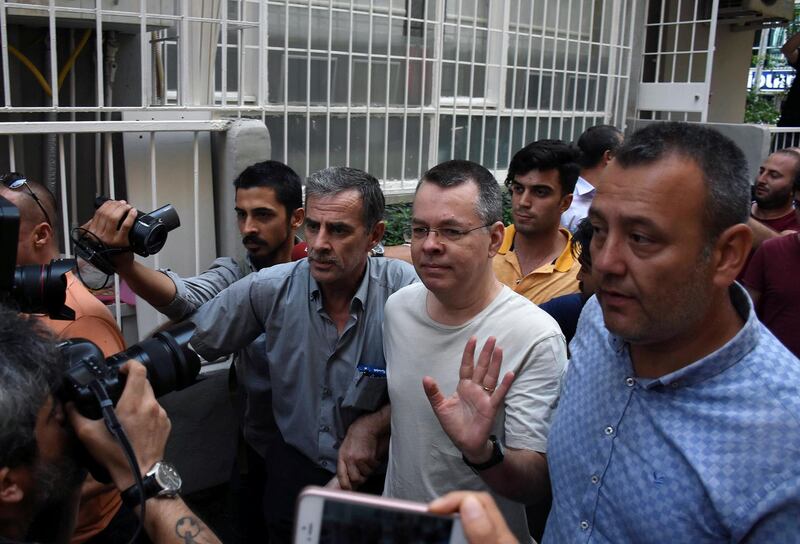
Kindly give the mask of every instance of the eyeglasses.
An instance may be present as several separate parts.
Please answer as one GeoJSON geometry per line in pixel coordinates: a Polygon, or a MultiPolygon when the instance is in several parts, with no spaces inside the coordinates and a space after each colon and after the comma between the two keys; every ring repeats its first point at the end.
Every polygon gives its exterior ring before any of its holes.
{"type": "Polygon", "coordinates": [[[794,208],[800,210],[800,200],[796,199],[793,199],[792,203],[794,208]]]}
{"type": "Polygon", "coordinates": [[[404,238],[406,242],[417,242],[425,240],[431,232],[435,232],[439,237],[440,243],[444,240],[455,242],[459,241],[469,233],[479,229],[491,226],[491,224],[485,224],[467,230],[463,230],[452,227],[433,228],[417,226],[409,227],[404,230],[404,238]]]}
{"type": "Polygon", "coordinates": [[[46,221],[52,228],[52,224],[49,216],[38,197],[28,183],[26,178],[19,178],[15,179],[3,179],[4,185],[9,189],[14,190],[18,190],[24,187],[27,189],[29,195],[31,196],[45,216],[46,221]]]}

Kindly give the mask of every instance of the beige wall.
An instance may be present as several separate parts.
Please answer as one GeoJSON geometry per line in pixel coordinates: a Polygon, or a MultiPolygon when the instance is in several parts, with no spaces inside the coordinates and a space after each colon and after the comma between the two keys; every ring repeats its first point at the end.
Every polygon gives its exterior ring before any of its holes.
{"type": "Polygon", "coordinates": [[[734,32],[730,30],[730,25],[722,23],[718,27],[717,31],[709,101],[708,122],[725,123],[742,123],[744,118],[746,95],[746,86],[752,53],[752,46],[755,34],[755,30],[734,32]]]}

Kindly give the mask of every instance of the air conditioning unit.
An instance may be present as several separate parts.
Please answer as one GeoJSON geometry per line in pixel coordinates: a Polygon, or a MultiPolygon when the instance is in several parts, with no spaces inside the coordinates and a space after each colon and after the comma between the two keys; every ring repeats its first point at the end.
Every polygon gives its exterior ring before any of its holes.
{"type": "Polygon", "coordinates": [[[780,26],[784,26],[794,19],[794,0],[719,0],[718,9],[718,22],[731,24],[744,29],[762,28],[780,26]]]}

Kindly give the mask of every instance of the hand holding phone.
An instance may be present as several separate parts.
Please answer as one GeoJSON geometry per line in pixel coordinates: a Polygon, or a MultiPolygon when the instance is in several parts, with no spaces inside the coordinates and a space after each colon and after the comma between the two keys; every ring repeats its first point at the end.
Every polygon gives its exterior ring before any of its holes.
{"type": "Polygon", "coordinates": [[[458,516],[431,514],[425,504],[351,492],[308,486],[299,496],[295,523],[294,540],[295,544],[458,544],[467,544],[458,516]]]}

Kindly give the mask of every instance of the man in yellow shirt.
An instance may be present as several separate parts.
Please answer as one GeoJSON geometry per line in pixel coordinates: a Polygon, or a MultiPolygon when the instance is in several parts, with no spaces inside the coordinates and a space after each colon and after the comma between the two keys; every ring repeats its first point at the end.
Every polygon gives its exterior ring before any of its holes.
{"type": "Polygon", "coordinates": [[[580,170],[578,162],[579,153],[577,149],[559,140],[540,140],[527,145],[515,154],[509,166],[506,184],[512,194],[512,213],[514,224],[507,228],[502,246],[492,261],[497,279],[538,305],[555,297],[579,291],[577,276],[581,266],[570,250],[571,235],[568,230],[560,227],[561,214],[570,207],[573,192],[580,170]]]}

